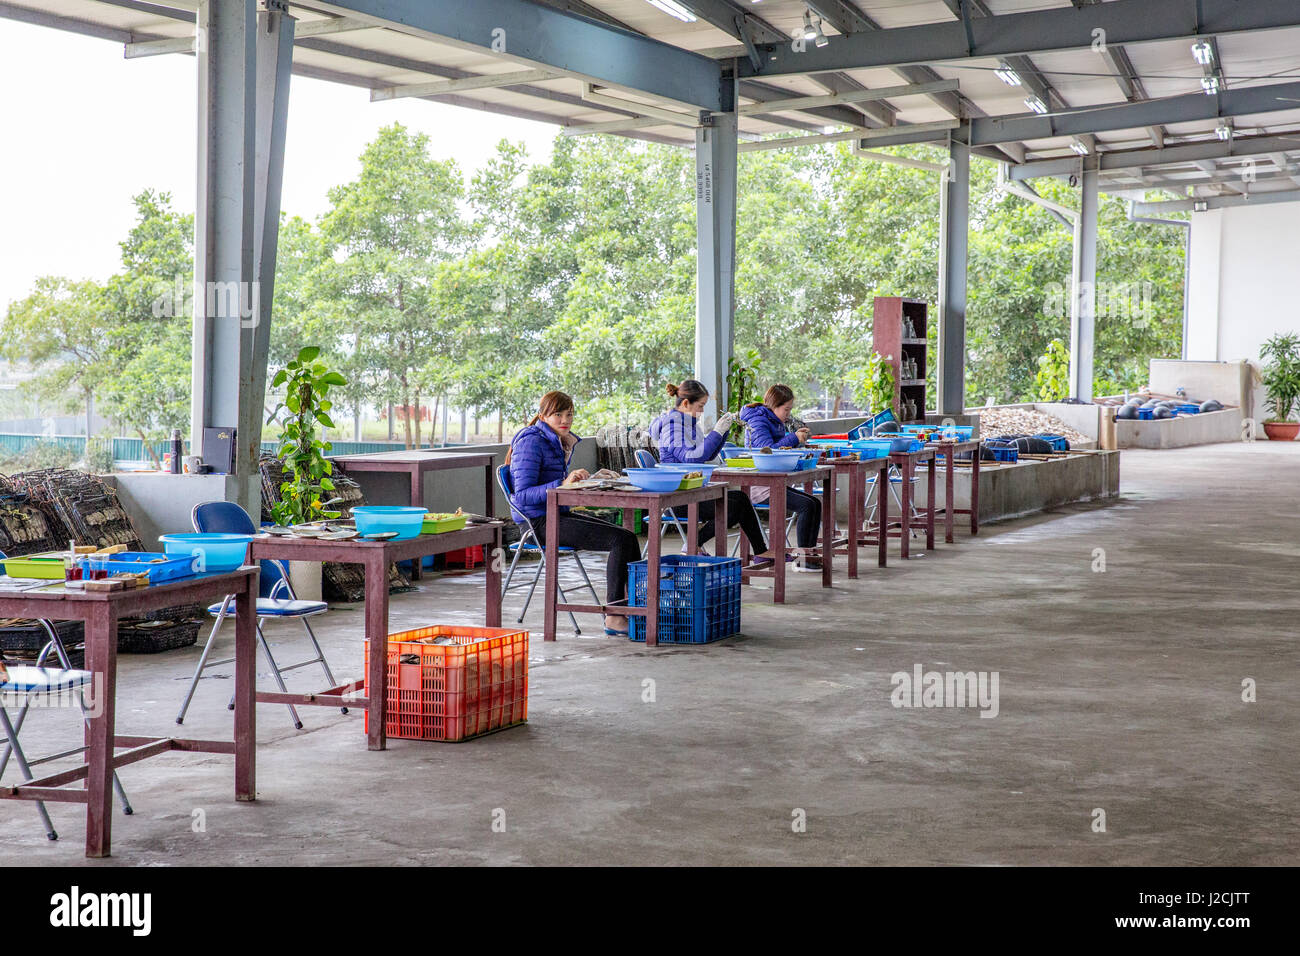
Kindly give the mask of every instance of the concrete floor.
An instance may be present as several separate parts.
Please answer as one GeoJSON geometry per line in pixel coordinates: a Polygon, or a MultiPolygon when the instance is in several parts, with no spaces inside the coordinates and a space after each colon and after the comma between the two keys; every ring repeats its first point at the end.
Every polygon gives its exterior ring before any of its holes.
{"type": "MultiPolygon", "coordinates": [[[[121,772],[137,814],[114,817],[114,860],[82,859],[83,810],[70,805],[50,805],[63,839],[47,843],[31,805],[0,802],[0,862],[111,865],[372,863],[607,864],[810,863],[959,864],[1290,864],[1300,851],[1299,648],[1295,640],[1297,561],[1300,556],[1299,444],[1235,444],[1123,454],[1123,498],[997,525],[883,572],[866,562],[862,577],[824,592],[813,575],[795,575],[790,604],[772,608],[767,590],[746,589],[743,635],[709,647],[647,649],[624,639],[564,632],[553,646],[540,641],[540,600],[532,611],[531,715],[529,725],[459,745],[393,741],[387,753],[366,752],[359,715],[306,707],[306,731],[293,732],[283,707],[259,707],[258,802],[238,806],[232,798],[231,757],[173,754],[130,766],[121,772]],[[890,674],[927,669],[999,672],[999,714],[988,720],[971,708],[895,709],[890,674]],[[1258,703],[1242,702],[1244,678],[1258,681],[1258,703]],[[1105,810],[1106,832],[1092,832],[1095,808],[1105,810]],[[642,702],[645,681],[654,680],[655,702],[642,702]],[[1098,548],[1105,551],[1105,573],[1092,571],[1098,548]],[[791,826],[801,809],[807,831],[791,826]]],[[[168,734],[198,647],[154,657],[124,656],[120,664],[119,727],[125,733],[168,734]]],[[[392,601],[393,626],[476,620],[482,605],[481,576],[438,579],[392,601]]],[[[360,611],[337,609],[317,620],[335,670],[352,677],[361,671],[360,611]]],[[[205,679],[184,731],[198,737],[229,735],[228,679],[205,679]]],[[[74,713],[37,712],[23,737],[29,753],[52,749],[78,732],[74,713]]],[[[276,624],[272,636],[283,658],[299,643],[294,628],[276,624]]],[[[306,689],[320,682],[299,671],[293,683],[306,689]]]]}

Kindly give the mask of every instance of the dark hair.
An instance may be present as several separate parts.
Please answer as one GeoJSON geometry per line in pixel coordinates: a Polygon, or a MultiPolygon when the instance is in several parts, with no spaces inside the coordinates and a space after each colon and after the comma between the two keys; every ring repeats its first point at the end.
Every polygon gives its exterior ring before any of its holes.
{"type": "MultiPolygon", "coordinates": [[[[536,424],[543,417],[572,410],[576,407],[573,400],[569,395],[560,391],[552,391],[545,394],[540,400],[538,412],[529,421],[525,427],[530,427],[536,424]]],[[[512,459],[513,447],[513,441],[505,456],[504,463],[508,465],[512,459]]]]}
{"type": "Polygon", "coordinates": [[[793,402],[794,398],[794,393],[788,386],[781,384],[774,384],[768,388],[764,396],[763,404],[770,408],[775,409],[785,404],[793,402]]]}
{"type": "Polygon", "coordinates": [[[670,383],[666,387],[667,394],[674,399],[674,408],[684,402],[693,403],[709,396],[708,388],[697,380],[687,379],[676,385],[670,383]]]}

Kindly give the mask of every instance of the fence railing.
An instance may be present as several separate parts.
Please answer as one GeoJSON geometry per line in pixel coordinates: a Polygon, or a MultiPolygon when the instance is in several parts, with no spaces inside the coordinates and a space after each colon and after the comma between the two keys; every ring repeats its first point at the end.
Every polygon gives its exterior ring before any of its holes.
{"type": "MultiPolygon", "coordinates": [[[[40,444],[52,445],[65,449],[80,457],[86,454],[86,436],[49,436],[13,433],[0,433],[0,454],[6,457],[20,454],[40,444]]],[[[344,441],[333,441],[329,456],[374,453],[406,449],[403,442],[386,442],[344,441]]],[[[118,436],[111,439],[112,457],[117,462],[148,460],[149,456],[143,439],[118,436]]],[[[149,443],[159,459],[170,449],[170,443],[166,441],[149,443]]],[[[274,453],[280,446],[277,440],[264,440],[261,444],[262,453],[274,453]]],[[[420,448],[460,447],[457,443],[437,444],[423,443],[420,448]]],[[[189,442],[184,442],[185,452],[189,454],[189,442]]]]}

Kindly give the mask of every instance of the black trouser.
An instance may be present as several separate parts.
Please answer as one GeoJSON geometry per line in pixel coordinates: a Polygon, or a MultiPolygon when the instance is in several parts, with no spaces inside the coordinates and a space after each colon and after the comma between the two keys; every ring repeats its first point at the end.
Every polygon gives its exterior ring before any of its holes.
{"type": "MultiPolygon", "coordinates": [[[[752,502],[746,494],[737,489],[729,489],[727,493],[727,509],[728,527],[736,527],[738,523],[748,540],[752,554],[759,554],[767,550],[768,546],[764,536],[761,524],[752,502]]],[[[699,504],[699,528],[697,538],[697,546],[701,546],[715,536],[716,530],[714,520],[715,502],[707,501],[699,504]]],[[[680,506],[673,512],[683,522],[687,516],[687,506],[680,506]]]]}
{"type": "MultiPolygon", "coordinates": [[[[625,598],[629,563],[640,559],[640,546],[636,535],[630,530],[591,516],[570,514],[561,514],[558,518],[559,533],[557,545],[587,551],[608,551],[606,574],[606,603],[615,603],[625,598]]],[[[545,545],[547,538],[546,517],[530,519],[541,544],[545,545]]]]}
{"type": "MultiPolygon", "coordinates": [[[[787,511],[798,515],[796,530],[797,545],[802,548],[808,548],[816,546],[819,534],[819,527],[821,520],[821,502],[819,498],[794,488],[787,488],[786,497],[787,511]]],[[[774,534],[783,534],[785,529],[773,529],[774,534]]]]}

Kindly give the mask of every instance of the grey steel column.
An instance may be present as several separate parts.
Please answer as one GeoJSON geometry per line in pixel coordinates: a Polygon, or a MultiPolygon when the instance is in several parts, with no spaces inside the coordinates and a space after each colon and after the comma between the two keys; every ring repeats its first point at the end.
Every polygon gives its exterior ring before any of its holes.
{"type": "MultiPolygon", "coordinates": [[[[197,8],[198,128],[193,339],[191,447],[201,447],[202,429],[208,425],[238,427],[240,423],[240,395],[245,354],[251,354],[251,329],[244,329],[244,314],[253,312],[251,295],[256,277],[254,168],[255,148],[256,10],[253,0],[201,0],[197,8]]],[[[257,514],[246,494],[227,485],[227,494],[257,514]]],[[[242,436],[235,469],[245,467],[242,436]]]]}
{"type": "Polygon", "coordinates": [[[696,129],[697,272],[697,318],[695,348],[695,376],[711,391],[711,412],[725,406],[725,387],[727,371],[734,347],[734,289],[737,159],[737,116],[734,112],[713,115],[713,125],[696,129]]]}
{"type": "Polygon", "coordinates": [[[941,416],[960,416],[965,411],[965,326],[967,299],[967,279],[970,146],[954,140],[950,142],[950,163],[941,180],[940,215],[940,243],[937,368],[936,372],[937,410],[941,416]]]}
{"type": "Polygon", "coordinates": [[[1094,370],[1096,249],[1098,231],[1098,170],[1085,168],[1082,174],[1081,189],[1081,211],[1076,220],[1073,255],[1073,270],[1071,321],[1070,382],[1070,395],[1085,401],[1092,401],[1094,370]]]}

